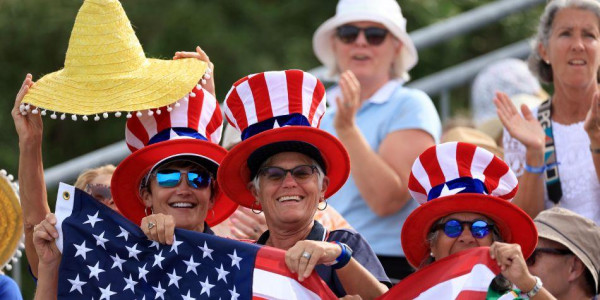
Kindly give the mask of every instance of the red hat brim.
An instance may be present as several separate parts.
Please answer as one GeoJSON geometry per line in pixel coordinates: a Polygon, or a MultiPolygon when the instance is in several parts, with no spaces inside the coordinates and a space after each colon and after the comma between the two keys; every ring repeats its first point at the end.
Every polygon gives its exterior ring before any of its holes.
{"type": "Polygon", "coordinates": [[[248,157],[258,148],[272,143],[288,141],[300,141],[310,144],[319,149],[325,163],[326,175],[329,179],[329,185],[325,193],[327,199],[343,186],[350,174],[350,161],[346,149],[338,139],[325,131],[307,126],[288,126],[268,130],[247,139],[232,148],[223,160],[218,171],[218,181],[223,192],[237,203],[248,208],[261,209],[260,205],[254,205],[255,199],[247,187],[251,179],[250,171],[247,164],[248,157]]]}
{"type": "Polygon", "coordinates": [[[408,261],[413,267],[418,268],[422,262],[430,254],[430,248],[427,242],[427,236],[435,222],[441,218],[457,212],[470,212],[482,214],[491,219],[497,227],[504,242],[509,243],[516,243],[520,245],[524,257],[528,258],[533,252],[537,244],[538,237],[537,230],[531,218],[521,209],[508,201],[492,196],[480,194],[470,194],[466,193],[442,197],[423,204],[412,212],[407,218],[402,229],[401,236],[402,248],[408,261]]]}
{"type": "MultiPolygon", "coordinates": [[[[141,181],[156,164],[168,158],[186,155],[192,155],[201,157],[214,162],[218,166],[227,153],[227,150],[213,143],[195,139],[175,139],[154,144],[145,147],[131,154],[118,165],[112,177],[111,184],[111,190],[115,203],[123,215],[130,220],[139,225],[141,224],[141,220],[145,215],[145,206],[139,192],[141,181]]],[[[208,213],[205,220],[210,227],[220,223],[231,215],[236,209],[238,205],[217,189],[214,205],[212,209],[214,214],[208,213]]]]}

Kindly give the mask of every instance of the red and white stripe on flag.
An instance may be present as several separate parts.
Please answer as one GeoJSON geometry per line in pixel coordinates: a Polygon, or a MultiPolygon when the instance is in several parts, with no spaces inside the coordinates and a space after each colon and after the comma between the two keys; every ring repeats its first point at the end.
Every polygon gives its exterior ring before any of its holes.
{"type": "Polygon", "coordinates": [[[290,272],[285,263],[285,252],[271,247],[263,247],[258,251],[255,262],[252,287],[253,299],[318,299],[329,300],[338,299],[335,295],[323,281],[319,277],[316,272],[312,274],[302,282],[296,281],[297,275],[290,272]]]}
{"type": "Polygon", "coordinates": [[[485,299],[490,284],[493,279],[500,271],[495,261],[489,256],[489,247],[480,247],[472,249],[465,250],[445,258],[425,267],[406,278],[383,295],[376,299],[380,300],[425,299],[440,300],[447,299],[455,299],[466,300],[485,299]]]}

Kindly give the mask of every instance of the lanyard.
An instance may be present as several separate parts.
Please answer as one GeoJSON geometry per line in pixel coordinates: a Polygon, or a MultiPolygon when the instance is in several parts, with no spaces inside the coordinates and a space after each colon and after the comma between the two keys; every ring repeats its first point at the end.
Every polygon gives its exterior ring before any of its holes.
{"type": "Polygon", "coordinates": [[[546,135],[545,143],[544,162],[546,167],[545,178],[546,187],[549,198],[554,204],[558,204],[562,196],[562,190],[559,177],[557,160],[552,128],[552,122],[551,118],[552,112],[551,97],[540,105],[537,114],[538,119],[546,135]]]}

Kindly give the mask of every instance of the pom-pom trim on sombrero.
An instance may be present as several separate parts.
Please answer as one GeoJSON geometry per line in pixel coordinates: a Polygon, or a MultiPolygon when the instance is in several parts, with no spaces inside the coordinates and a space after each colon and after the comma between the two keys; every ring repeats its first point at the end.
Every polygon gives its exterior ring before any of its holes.
{"type": "Polygon", "coordinates": [[[100,120],[100,114],[105,118],[111,113],[118,117],[124,112],[135,112],[146,111],[172,104],[179,99],[187,97],[196,84],[210,78],[210,72],[206,63],[195,58],[172,60],[147,59],[119,0],[85,0],[78,14],[72,32],[63,69],[49,74],[38,80],[29,90],[23,100],[20,113],[48,115],[53,119],[89,120],[91,116],[96,121],[100,120]]]}
{"type": "Polygon", "coordinates": [[[0,236],[2,237],[0,240],[0,269],[12,270],[12,266],[22,255],[22,250],[24,249],[23,238],[23,217],[18,194],[18,188],[17,184],[13,182],[14,178],[4,170],[0,170],[0,236]]]}

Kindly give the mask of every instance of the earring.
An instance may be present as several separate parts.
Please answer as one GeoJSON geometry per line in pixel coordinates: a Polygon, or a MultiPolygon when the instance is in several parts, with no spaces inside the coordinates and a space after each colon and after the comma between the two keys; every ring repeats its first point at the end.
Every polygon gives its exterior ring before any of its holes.
{"type": "Polygon", "coordinates": [[[432,252],[430,252],[430,256],[434,258],[435,258],[434,253],[432,252]]]}
{"type": "Polygon", "coordinates": [[[258,215],[258,214],[262,213],[262,210],[259,210],[255,208],[255,205],[257,205],[257,202],[254,202],[252,205],[251,209],[253,213],[258,215]]]}
{"type": "Polygon", "coordinates": [[[543,61],[548,65],[550,65],[550,61],[548,60],[543,61]]]}
{"type": "Polygon", "coordinates": [[[319,211],[323,211],[327,208],[328,204],[327,199],[326,200],[323,196],[322,199],[323,200],[319,203],[317,207],[319,211]],[[325,204],[325,205],[322,209],[320,206],[321,202],[322,204],[324,200],[325,204]]]}
{"type": "Polygon", "coordinates": [[[146,216],[149,216],[150,214],[154,214],[153,209],[152,207],[145,207],[144,210],[146,216]],[[149,209],[150,209],[150,213],[151,212],[149,215],[148,210],[149,209]]]}

